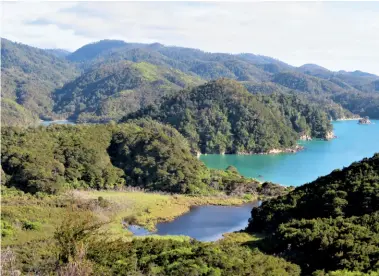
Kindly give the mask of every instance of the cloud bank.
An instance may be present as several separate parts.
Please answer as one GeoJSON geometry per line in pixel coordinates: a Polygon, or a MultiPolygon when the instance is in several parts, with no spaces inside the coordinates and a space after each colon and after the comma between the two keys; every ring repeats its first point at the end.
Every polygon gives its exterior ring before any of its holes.
{"type": "Polygon", "coordinates": [[[246,52],[274,57],[293,65],[299,66],[306,63],[315,63],[332,70],[361,70],[379,74],[379,2],[244,2],[238,3],[210,2],[4,2],[2,17],[2,36],[11,40],[43,48],[61,48],[73,51],[85,44],[102,39],[120,39],[129,42],[138,42],[147,43],[158,42],[164,44],[196,48],[211,52],[222,52],[235,53],[246,52]]]}

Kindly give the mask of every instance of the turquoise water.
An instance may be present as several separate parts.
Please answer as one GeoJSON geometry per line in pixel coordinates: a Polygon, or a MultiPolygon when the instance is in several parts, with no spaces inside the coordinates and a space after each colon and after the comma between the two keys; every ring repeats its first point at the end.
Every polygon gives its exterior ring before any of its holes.
{"type": "Polygon", "coordinates": [[[317,179],[317,177],[325,175],[338,168],[342,168],[349,165],[354,161],[358,161],[365,157],[371,157],[375,152],[379,152],[379,120],[372,120],[372,125],[360,125],[355,121],[341,121],[333,122],[334,132],[337,138],[330,141],[306,141],[300,143],[306,147],[303,151],[294,154],[290,153],[273,155],[201,155],[200,159],[210,168],[224,169],[230,165],[235,166],[242,175],[256,178],[262,181],[270,181],[284,185],[291,185],[298,186],[317,179]]]}

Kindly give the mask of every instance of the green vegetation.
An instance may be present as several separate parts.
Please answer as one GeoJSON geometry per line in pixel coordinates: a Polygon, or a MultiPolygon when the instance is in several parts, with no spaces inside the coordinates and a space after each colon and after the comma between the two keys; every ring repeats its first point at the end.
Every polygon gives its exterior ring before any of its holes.
{"type": "Polygon", "coordinates": [[[271,109],[273,113],[276,112],[278,117],[283,117],[286,119],[287,125],[296,131],[300,136],[306,135],[310,137],[325,139],[328,133],[332,132],[332,126],[326,112],[322,112],[318,106],[310,104],[305,100],[294,94],[287,95],[280,93],[273,93],[273,94],[262,96],[260,99],[267,107],[271,109]]]}
{"type": "Polygon", "coordinates": [[[300,101],[295,96],[273,95],[269,96],[253,95],[249,94],[246,89],[235,81],[224,79],[213,81],[190,90],[184,90],[179,93],[165,97],[159,107],[151,106],[147,107],[125,117],[122,122],[134,118],[148,117],[172,125],[189,140],[193,152],[210,153],[258,153],[267,152],[273,149],[279,149],[283,150],[296,147],[296,141],[302,134],[307,134],[317,138],[325,138],[332,129],[330,122],[326,114],[300,101]]]}
{"type": "Polygon", "coordinates": [[[80,48],[73,53],[67,56],[69,60],[77,62],[82,62],[88,60],[89,60],[107,52],[114,50],[118,48],[124,47],[126,44],[125,42],[117,40],[102,40],[98,42],[86,45],[80,48]]]}
{"type": "MultiPolygon", "coordinates": [[[[298,90],[294,90],[272,82],[264,82],[248,81],[242,83],[250,93],[257,94],[262,94],[266,95],[277,94],[272,97],[276,98],[279,97],[285,97],[281,94],[292,96],[292,97],[296,95],[296,101],[303,105],[311,105],[309,108],[318,109],[319,111],[323,111],[327,113],[329,118],[336,120],[346,118],[351,118],[356,117],[353,113],[343,107],[324,95],[323,96],[319,96],[315,94],[302,93],[298,90]]],[[[355,114],[359,113],[356,109],[355,114]]]]}
{"type": "Polygon", "coordinates": [[[26,244],[53,238],[54,229],[58,227],[71,208],[78,207],[76,212],[88,217],[88,212],[94,212],[108,222],[102,227],[102,231],[106,231],[108,237],[113,239],[122,238],[128,240],[133,235],[125,228],[133,219],[133,223],[154,231],[156,223],[160,222],[169,221],[189,211],[191,206],[204,205],[237,205],[247,202],[244,198],[221,196],[205,196],[167,195],[156,193],[149,193],[138,191],[70,191],[57,195],[48,195],[40,193],[35,195],[27,194],[13,188],[2,187],[2,213],[1,218],[2,242],[3,246],[22,246],[26,244]],[[32,229],[23,226],[33,223],[32,229]]]}
{"type": "Polygon", "coordinates": [[[333,100],[340,103],[344,107],[350,110],[354,113],[359,114],[363,117],[368,116],[371,118],[379,118],[379,92],[373,93],[369,93],[357,92],[355,93],[342,93],[332,96],[333,100]]]}
{"type": "Polygon", "coordinates": [[[263,203],[261,207],[254,208],[252,212],[252,220],[246,230],[256,232],[263,232],[270,235],[262,241],[262,248],[271,253],[280,254],[289,260],[299,264],[305,272],[310,272],[323,269],[327,271],[346,269],[352,271],[356,270],[364,272],[377,271],[379,268],[378,264],[379,240],[379,180],[379,154],[375,154],[374,157],[357,162],[342,170],[336,170],[327,176],[321,177],[313,182],[299,187],[286,195],[263,203]]]}
{"type": "Polygon", "coordinates": [[[192,241],[185,241],[179,242],[171,240],[158,240],[150,238],[146,239],[137,239],[130,242],[112,241],[114,242],[99,242],[92,245],[87,253],[87,258],[95,263],[94,270],[103,275],[130,275],[142,273],[149,275],[258,275],[299,275],[299,268],[295,265],[289,263],[279,258],[265,255],[257,251],[252,251],[247,248],[230,244],[226,246],[214,244],[209,244],[192,241]]]}
{"type": "Polygon", "coordinates": [[[118,62],[102,65],[85,73],[73,81],[67,84],[61,89],[54,91],[55,106],[54,111],[73,120],[81,122],[101,122],[120,119],[123,115],[137,110],[140,108],[152,103],[164,95],[180,89],[184,87],[202,83],[201,79],[190,75],[187,75],[177,70],[160,67],[145,62],[135,63],[125,61],[118,62]]]}

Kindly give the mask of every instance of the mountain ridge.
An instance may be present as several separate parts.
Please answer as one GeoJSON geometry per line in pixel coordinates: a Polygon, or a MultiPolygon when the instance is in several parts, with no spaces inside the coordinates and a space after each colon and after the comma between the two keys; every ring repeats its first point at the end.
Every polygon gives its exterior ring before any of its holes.
{"type": "MultiPolygon", "coordinates": [[[[249,92],[266,94],[274,92],[293,93],[303,97],[323,108],[326,102],[329,109],[328,113],[332,119],[336,119],[354,116],[349,112],[363,116],[368,116],[372,118],[379,118],[379,77],[372,74],[359,71],[349,72],[333,72],[314,64],[306,64],[299,67],[295,67],[277,59],[265,56],[245,53],[238,54],[212,53],[206,52],[196,49],[173,46],[168,46],[158,43],[145,44],[141,43],[129,43],[119,40],[103,40],[85,45],[72,53],[62,52],[58,49],[40,49],[19,43],[14,43],[6,39],[2,39],[2,72],[3,76],[2,89],[2,97],[14,101],[33,114],[42,119],[61,118],[65,116],[71,116],[55,100],[56,91],[88,73],[107,65],[112,66],[122,61],[127,61],[138,64],[144,62],[150,66],[158,66],[162,71],[169,70],[177,70],[191,78],[197,78],[203,82],[223,78],[234,79],[247,85],[249,92]]],[[[12,115],[16,123],[18,108],[14,109],[2,124],[12,124],[12,115]]],[[[95,117],[83,114],[83,121],[96,121],[95,117]]],[[[157,90],[152,99],[158,99],[164,94],[157,90]]],[[[124,108],[115,108],[112,113],[123,113],[124,108]]],[[[136,97],[131,104],[139,107],[139,101],[136,97]]],[[[103,100],[92,103],[101,106],[103,100]]],[[[3,105],[4,111],[11,106],[3,105]]],[[[100,93],[92,89],[91,93],[100,93]]],[[[98,98],[103,99],[107,95],[103,95],[98,98]]],[[[164,76],[159,80],[165,82],[164,76]]],[[[119,118],[126,114],[119,114],[119,118]]],[[[112,89],[110,85],[106,90],[112,89]]],[[[98,109],[97,113],[102,114],[98,109]]]]}

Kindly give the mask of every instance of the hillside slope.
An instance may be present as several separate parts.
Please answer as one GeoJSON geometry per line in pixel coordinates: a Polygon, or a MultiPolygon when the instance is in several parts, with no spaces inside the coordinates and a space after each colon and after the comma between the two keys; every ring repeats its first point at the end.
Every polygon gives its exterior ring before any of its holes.
{"type": "Polygon", "coordinates": [[[185,74],[178,70],[163,67],[159,67],[145,62],[136,63],[124,61],[114,63],[104,64],[97,68],[85,73],[73,81],[65,85],[62,89],[58,89],[54,94],[55,106],[53,111],[80,122],[93,122],[114,120],[118,120],[124,115],[137,110],[140,108],[152,103],[164,95],[188,86],[193,86],[202,83],[201,79],[197,77],[185,74]]]}
{"type": "MultiPolygon", "coordinates": [[[[55,56],[47,51],[14,42],[1,38],[1,68],[2,78],[1,87],[2,93],[1,97],[15,102],[33,114],[42,117],[51,116],[53,103],[51,96],[52,91],[56,88],[60,87],[66,82],[78,75],[76,68],[66,60],[55,56]]],[[[16,123],[17,119],[11,116],[6,120],[2,123],[10,125],[16,123]]],[[[11,115],[12,111],[7,111],[8,105],[3,105],[4,111],[11,115]]]]}

